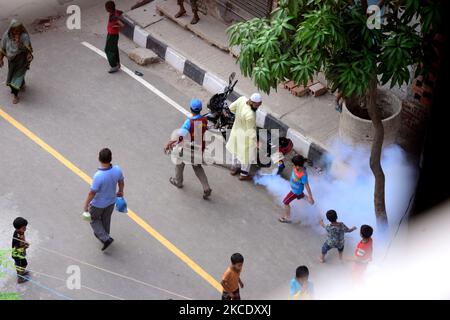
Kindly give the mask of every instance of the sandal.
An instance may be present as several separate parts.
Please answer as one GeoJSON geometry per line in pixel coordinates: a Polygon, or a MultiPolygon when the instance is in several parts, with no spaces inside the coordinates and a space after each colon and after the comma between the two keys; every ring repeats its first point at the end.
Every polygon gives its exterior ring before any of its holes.
{"type": "Polygon", "coordinates": [[[173,177],[172,176],[169,180],[170,183],[178,188],[182,188],[182,185],[179,185],[173,177]]]}
{"type": "Polygon", "coordinates": [[[290,223],[292,222],[284,217],[282,217],[278,219],[280,221],[278,222],[285,223],[290,223]]]}
{"type": "Polygon", "coordinates": [[[212,192],[212,189],[207,189],[209,190],[204,191],[203,195],[203,199],[206,200],[209,198],[212,192]]]}
{"type": "Polygon", "coordinates": [[[179,18],[185,15],[186,14],[186,10],[182,9],[180,9],[174,16],[175,18],[179,18]]]}
{"type": "Polygon", "coordinates": [[[230,172],[230,175],[235,176],[241,172],[242,171],[238,168],[234,169],[233,168],[230,172]]]}

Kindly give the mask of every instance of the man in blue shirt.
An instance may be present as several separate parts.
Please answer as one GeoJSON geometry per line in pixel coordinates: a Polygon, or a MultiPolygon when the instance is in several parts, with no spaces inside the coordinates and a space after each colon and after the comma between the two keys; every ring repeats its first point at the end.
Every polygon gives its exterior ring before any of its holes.
{"type": "Polygon", "coordinates": [[[165,145],[164,150],[166,153],[173,149],[176,144],[183,142],[185,146],[187,145],[191,152],[190,154],[191,158],[190,161],[181,154],[179,155],[181,159],[177,159],[175,170],[175,176],[169,179],[170,183],[179,188],[182,188],[183,184],[183,174],[186,161],[191,163],[195,174],[196,175],[203,187],[203,197],[206,201],[211,194],[212,191],[209,185],[207,177],[202,166],[203,160],[203,155],[206,145],[204,137],[207,127],[207,118],[200,114],[202,109],[202,102],[198,99],[191,99],[190,108],[192,113],[192,117],[186,119],[182,126],[178,131],[174,138],[172,139],[165,145]],[[197,153],[200,157],[196,157],[197,153]]]}
{"type": "Polygon", "coordinates": [[[91,213],[91,226],[94,232],[94,234],[103,244],[102,252],[115,240],[109,236],[110,230],[111,218],[117,197],[123,197],[124,183],[124,179],[123,174],[119,166],[111,164],[112,158],[112,154],[110,150],[104,147],[99,153],[99,157],[100,167],[93,177],[92,184],[84,205],[84,211],[91,213]],[[116,194],[116,187],[118,186],[118,191],[116,194]]]}

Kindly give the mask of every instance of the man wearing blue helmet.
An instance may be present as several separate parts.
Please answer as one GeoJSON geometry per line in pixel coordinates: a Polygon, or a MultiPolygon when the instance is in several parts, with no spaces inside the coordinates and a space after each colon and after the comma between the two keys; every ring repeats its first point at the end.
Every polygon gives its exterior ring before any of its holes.
{"type": "MultiPolygon", "coordinates": [[[[164,150],[166,153],[173,149],[174,146],[179,143],[184,142],[184,145],[188,144],[191,152],[190,164],[192,164],[193,169],[203,188],[203,199],[208,199],[212,191],[209,185],[207,177],[202,166],[203,160],[203,155],[206,145],[204,137],[207,127],[207,119],[201,114],[202,106],[202,102],[198,99],[191,99],[190,108],[192,113],[192,117],[186,119],[182,126],[171,140],[165,145],[164,150]],[[201,161],[196,161],[195,154],[200,153],[201,161]]],[[[183,158],[182,151],[175,167],[175,176],[169,179],[170,183],[179,188],[182,188],[183,184],[183,175],[185,164],[190,161],[183,158]]]]}

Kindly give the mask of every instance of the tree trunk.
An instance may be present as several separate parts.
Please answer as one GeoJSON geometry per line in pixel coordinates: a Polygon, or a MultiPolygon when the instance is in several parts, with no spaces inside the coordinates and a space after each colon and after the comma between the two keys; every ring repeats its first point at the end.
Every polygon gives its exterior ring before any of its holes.
{"type": "Polygon", "coordinates": [[[367,109],[373,125],[374,127],[374,139],[371,148],[370,163],[370,167],[374,175],[375,179],[374,201],[376,220],[377,218],[377,225],[382,228],[386,228],[388,223],[385,204],[385,176],[381,164],[381,156],[384,137],[384,129],[381,117],[381,113],[376,103],[377,95],[377,79],[375,78],[370,81],[367,99],[367,109]]]}

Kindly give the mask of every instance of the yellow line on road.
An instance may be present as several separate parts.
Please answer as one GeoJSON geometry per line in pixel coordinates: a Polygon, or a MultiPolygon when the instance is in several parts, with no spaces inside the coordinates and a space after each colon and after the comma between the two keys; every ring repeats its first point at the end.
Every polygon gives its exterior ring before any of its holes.
{"type": "MultiPolygon", "coordinates": [[[[222,286],[210,275],[196,263],[180,250],[166,238],[142,219],[140,216],[130,209],[128,209],[128,216],[136,223],[146,231],[171,252],[186,264],[194,271],[216,289],[220,292],[222,291],[222,286]]],[[[91,184],[92,180],[89,176],[49,145],[28,129],[0,108],[0,116],[47,152],[87,183],[91,184]]]]}

